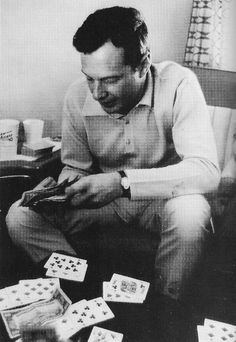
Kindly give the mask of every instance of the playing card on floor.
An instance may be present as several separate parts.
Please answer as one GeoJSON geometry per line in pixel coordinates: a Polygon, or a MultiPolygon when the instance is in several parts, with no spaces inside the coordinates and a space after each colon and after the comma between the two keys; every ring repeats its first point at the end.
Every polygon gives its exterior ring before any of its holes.
{"type": "Polygon", "coordinates": [[[87,264],[87,260],[62,254],[54,252],[52,254],[43,267],[48,268],[51,266],[51,267],[56,266],[59,268],[60,268],[60,266],[66,267],[64,266],[69,266],[73,265],[78,266],[82,265],[87,264]]]}
{"type": "Polygon", "coordinates": [[[110,282],[103,282],[103,299],[106,301],[114,302],[131,303],[143,303],[143,302],[142,298],[137,298],[125,293],[121,294],[123,293],[118,292],[115,290],[110,286],[110,282]]]}
{"type": "Polygon", "coordinates": [[[8,308],[9,302],[9,298],[8,296],[5,288],[1,289],[0,290],[0,311],[5,309],[8,308]]]}
{"type": "Polygon", "coordinates": [[[86,264],[84,264],[84,265],[72,267],[67,267],[69,266],[63,267],[62,265],[61,269],[57,269],[59,268],[56,266],[51,267],[47,269],[46,276],[60,278],[74,281],[83,282],[85,277],[88,265],[86,264]]]}
{"type": "Polygon", "coordinates": [[[204,327],[208,337],[209,339],[210,337],[210,341],[219,341],[232,342],[236,342],[236,326],[234,325],[229,324],[213,320],[208,319],[204,319],[204,327]]]}
{"type": "Polygon", "coordinates": [[[95,298],[88,301],[88,304],[91,305],[92,310],[96,317],[97,318],[93,319],[93,325],[96,320],[96,324],[97,323],[101,322],[114,318],[114,314],[113,313],[105,301],[102,297],[97,297],[99,298],[95,298]]]}
{"type": "Polygon", "coordinates": [[[129,295],[136,299],[138,302],[139,300],[143,301],[145,300],[147,293],[149,289],[150,283],[140,280],[122,275],[114,273],[111,279],[109,284],[110,288],[114,290],[117,293],[129,295]]]}
{"type": "Polygon", "coordinates": [[[39,279],[20,280],[19,283],[21,285],[22,289],[22,293],[24,297],[25,300],[29,302],[37,301],[43,299],[47,299],[51,297],[55,291],[55,289],[60,287],[60,283],[58,278],[37,278],[39,279]]]}
{"type": "Polygon", "coordinates": [[[44,266],[47,270],[46,275],[48,276],[61,278],[71,280],[82,282],[82,280],[83,282],[85,277],[88,265],[86,260],[75,257],[67,256],[62,254],[56,253],[52,253],[52,254],[49,259],[44,266]]]}
{"type": "Polygon", "coordinates": [[[68,309],[67,316],[70,318],[74,325],[79,330],[86,327],[114,318],[114,314],[106,303],[103,298],[99,297],[88,301],[84,300],[77,303],[70,305],[72,306],[68,309]]]}
{"type": "Polygon", "coordinates": [[[122,342],[123,336],[123,334],[106,329],[100,327],[94,326],[96,327],[93,327],[92,331],[89,337],[88,342],[122,342]]]}

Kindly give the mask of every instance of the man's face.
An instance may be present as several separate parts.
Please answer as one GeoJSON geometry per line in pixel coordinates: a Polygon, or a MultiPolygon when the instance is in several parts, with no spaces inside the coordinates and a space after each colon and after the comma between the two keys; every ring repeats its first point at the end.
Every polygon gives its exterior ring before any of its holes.
{"type": "Polygon", "coordinates": [[[137,104],[140,98],[140,93],[143,81],[139,75],[138,70],[133,70],[131,66],[124,64],[124,49],[116,47],[109,41],[92,53],[86,54],[81,54],[82,71],[85,75],[87,79],[88,85],[94,99],[99,102],[103,109],[105,111],[109,114],[118,113],[127,114],[130,109],[137,104]]]}

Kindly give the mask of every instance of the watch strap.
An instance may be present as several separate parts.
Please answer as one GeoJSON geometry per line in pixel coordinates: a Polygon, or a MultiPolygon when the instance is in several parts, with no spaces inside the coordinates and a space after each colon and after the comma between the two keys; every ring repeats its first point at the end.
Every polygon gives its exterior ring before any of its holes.
{"type": "MultiPolygon", "coordinates": [[[[123,196],[121,197],[125,197],[130,199],[131,198],[131,194],[130,187],[127,189],[125,189],[122,185],[123,192],[123,196]]],[[[127,177],[126,173],[122,170],[119,170],[118,173],[120,174],[121,178],[127,177]]]]}

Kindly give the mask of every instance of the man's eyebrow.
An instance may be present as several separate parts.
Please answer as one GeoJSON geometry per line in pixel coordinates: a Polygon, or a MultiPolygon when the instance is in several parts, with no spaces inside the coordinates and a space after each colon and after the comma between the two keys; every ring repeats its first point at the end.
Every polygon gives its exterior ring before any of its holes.
{"type": "MultiPolygon", "coordinates": [[[[118,75],[113,75],[101,78],[100,80],[104,80],[112,78],[119,78],[123,76],[123,73],[118,75]]],[[[81,71],[86,77],[91,78],[92,78],[92,77],[88,75],[82,70],[81,71]]]]}

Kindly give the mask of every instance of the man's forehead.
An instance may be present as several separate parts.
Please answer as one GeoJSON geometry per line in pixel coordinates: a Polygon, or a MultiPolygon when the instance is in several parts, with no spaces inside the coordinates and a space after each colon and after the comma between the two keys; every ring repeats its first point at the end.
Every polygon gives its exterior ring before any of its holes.
{"type": "Polygon", "coordinates": [[[107,42],[102,46],[100,47],[95,51],[91,53],[81,53],[81,58],[82,68],[85,72],[87,71],[83,69],[89,69],[94,67],[95,65],[98,69],[100,67],[110,69],[116,69],[118,70],[124,67],[124,49],[121,47],[115,47],[111,42],[107,42]]]}

